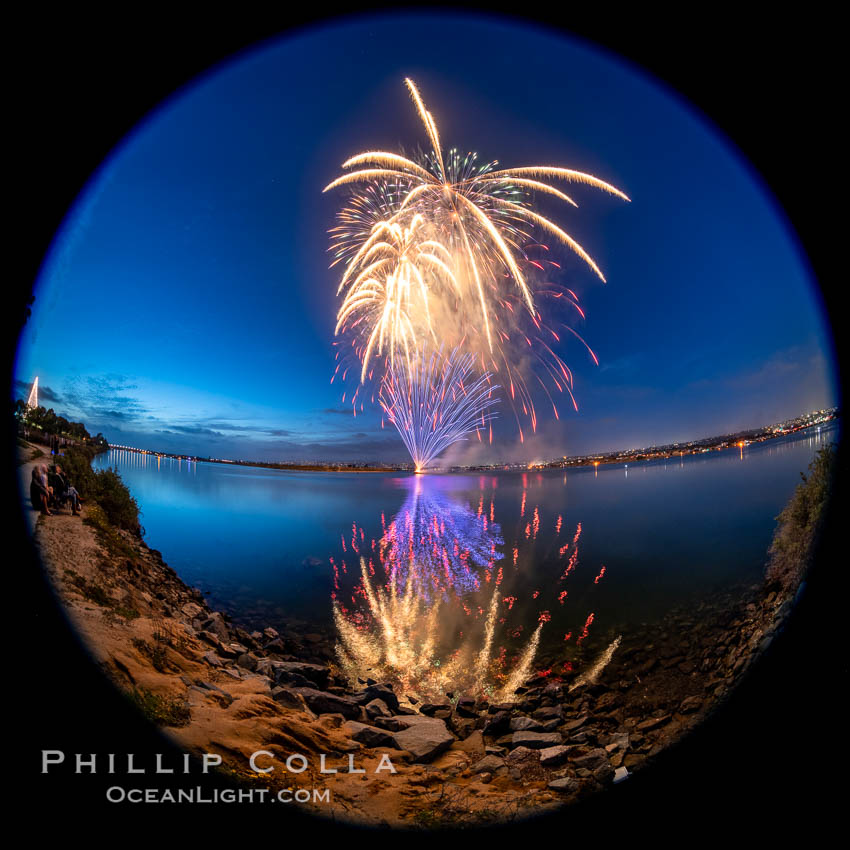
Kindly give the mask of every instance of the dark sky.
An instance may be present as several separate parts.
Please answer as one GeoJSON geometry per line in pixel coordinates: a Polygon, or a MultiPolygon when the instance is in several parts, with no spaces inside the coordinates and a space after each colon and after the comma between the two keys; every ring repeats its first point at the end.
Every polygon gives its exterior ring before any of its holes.
{"type": "Polygon", "coordinates": [[[829,339],[815,287],[780,214],[729,144],[668,90],[608,55],[544,30],[480,18],[406,16],[325,26],[242,55],[180,92],[139,126],[94,177],[53,247],[36,288],[36,304],[22,341],[16,376],[24,384],[39,374],[43,401],[120,444],[251,459],[404,459],[402,443],[372,411],[354,420],[332,385],[335,272],[328,269],[327,234],[340,197],[320,193],[349,155],[367,149],[411,150],[426,141],[402,80],[415,78],[445,142],[510,165],[554,164],[591,172],[628,192],[631,205],[586,187],[570,189],[580,208],[546,208],[600,262],[607,286],[566,255],[561,282],[577,291],[588,316],[579,329],[601,359],[597,368],[576,341],[558,350],[574,369],[579,412],[541,419],[539,433],[521,446],[505,417],[489,457],[531,459],[686,439],[770,422],[835,403],[829,339]]]}

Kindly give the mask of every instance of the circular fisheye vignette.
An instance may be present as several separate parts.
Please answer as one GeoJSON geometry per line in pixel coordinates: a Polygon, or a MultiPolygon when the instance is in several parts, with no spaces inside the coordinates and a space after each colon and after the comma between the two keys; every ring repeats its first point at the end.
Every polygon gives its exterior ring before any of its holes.
{"type": "MultiPolygon", "coordinates": [[[[116,559],[112,576],[102,563],[98,574],[71,581],[68,592],[103,607],[102,619],[121,621],[141,632],[132,639],[136,663],[163,676],[161,687],[142,694],[142,707],[152,720],[171,729],[179,741],[182,729],[192,725],[192,703],[198,693],[208,702],[229,708],[239,690],[254,687],[253,680],[268,680],[279,712],[291,713],[288,723],[315,745],[317,757],[327,733],[322,716],[342,714],[345,722],[335,730],[341,741],[358,741],[366,752],[384,749],[394,771],[378,770],[382,762],[373,752],[365,757],[374,775],[402,788],[421,772],[425,763],[454,773],[469,771],[456,796],[465,801],[457,812],[447,810],[433,816],[446,822],[458,816],[461,808],[474,818],[488,807],[470,807],[462,785],[476,785],[476,793],[505,794],[498,779],[527,781],[528,775],[547,779],[536,811],[544,812],[579,793],[584,787],[602,788],[621,780],[637,769],[647,752],[682,733],[707,707],[697,694],[683,694],[676,706],[659,706],[646,718],[628,714],[629,696],[613,685],[613,679],[628,666],[645,667],[644,682],[658,674],[666,686],[674,675],[690,676],[696,663],[687,654],[678,662],[674,646],[648,650],[688,627],[689,613],[673,606],[669,620],[659,620],[644,634],[615,633],[625,622],[621,612],[596,633],[603,619],[597,611],[582,612],[575,628],[558,635],[558,644],[574,643],[569,652],[542,636],[555,612],[567,611],[560,586],[550,589],[549,609],[531,610],[538,606],[526,605],[522,615],[526,620],[510,623],[500,614],[513,611],[513,595],[498,577],[500,562],[519,564],[521,554],[530,565],[538,561],[533,545],[521,553],[522,544],[537,543],[546,514],[551,513],[548,529],[550,551],[556,543],[561,562],[549,579],[577,580],[579,563],[592,560],[578,550],[586,544],[592,553],[601,547],[588,540],[591,523],[564,517],[559,495],[532,506],[536,479],[511,468],[497,486],[477,478],[460,497],[450,488],[440,487],[440,475],[423,477],[425,493],[420,486],[407,492],[403,506],[388,524],[374,517],[375,537],[384,553],[380,567],[399,568],[406,555],[387,528],[426,529],[436,521],[440,537],[447,525],[451,539],[443,540],[445,551],[462,539],[467,547],[458,546],[456,563],[449,557],[450,581],[440,594],[416,590],[417,596],[409,596],[416,584],[416,572],[409,566],[404,584],[397,584],[395,597],[382,598],[375,574],[369,571],[369,564],[346,563],[345,576],[351,574],[367,599],[363,610],[377,623],[381,612],[392,622],[391,628],[359,631],[357,612],[343,610],[339,601],[327,605],[326,623],[314,626],[284,618],[280,629],[270,625],[249,630],[248,625],[261,626],[262,622],[239,624],[240,616],[235,600],[227,600],[225,614],[213,610],[200,594],[169,573],[157,551],[149,548],[137,535],[133,517],[132,470],[142,475],[153,474],[154,457],[158,474],[177,465],[174,475],[205,475],[198,470],[214,469],[212,463],[203,464],[194,456],[171,452],[140,453],[135,446],[117,449],[111,460],[120,470],[120,477],[109,475],[100,458],[84,456],[91,435],[51,449],[76,476],[86,480],[91,461],[98,473],[92,473],[91,505],[82,504],[90,522],[84,527],[100,534],[97,543],[118,560],[129,546],[144,573],[162,583],[168,577],[168,603],[158,612],[149,592],[132,586],[116,559]],[[198,666],[198,675],[206,675],[205,685],[184,686],[184,693],[174,697],[163,681],[174,678],[172,666],[185,651],[198,666]],[[476,625],[461,629],[451,610],[452,600],[461,611],[465,600],[475,595],[486,584],[477,620],[473,609],[468,615],[476,625]],[[505,661],[495,674],[492,668],[502,658],[493,651],[497,624],[507,633],[512,628],[514,645],[505,647],[505,661]],[[453,621],[454,633],[435,636],[429,614],[436,610],[441,623],[453,621]],[[600,727],[592,721],[595,713],[623,714],[622,727],[610,728],[610,716],[600,727]],[[403,691],[413,667],[421,678],[415,683],[422,693],[411,700],[403,691]],[[126,607],[116,603],[112,594],[97,588],[104,581],[121,596],[133,600],[126,607]],[[515,504],[500,499],[497,509],[496,489],[501,495],[515,490],[515,504]],[[372,666],[380,667],[380,677],[374,680],[369,674],[372,666]],[[465,583],[475,571],[479,577],[478,585],[465,583]],[[471,562],[476,569],[469,570],[471,551],[480,553],[471,562]],[[467,632],[459,646],[456,632],[467,632]],[[400,753],[408,753],[397,763],[392,758],[400,753]],[[496,560],[492,555],[494,549],[502,556],[496,560]],[[482,746],[476,750],[479,732],[482,746]],[[398,633],[406,639],[399,644],[398,633]],[[561,671],[552,674],[558,663],[561,671]],[[484,509],[487,495],[491,503],[484,509]],[[458,653],[466,659],[458,663],[458,653]],[[510,685],[511,694],[502,692],[510,685]],[[473,738],[468,748],[463,744],[473,738]]],[[[121,158],[133,146],[134,137],[143,131],[155,136],[156,124],[166,109],[175,115],[200,86],[212,86],[257,54],[281,50],[285,40],[241,55],[238,61],[229,62],[168,101],[167,105],[150,116],[110,159],[105,168],[120,172],[121,158]]],[[[785,582],[786,574],[782,569],[767,582],[771,588],[756,601],[765,617],[783,616],[788,611],[787,598],[793,587],[785,582]]],[[[639,470],[654,470],[651,460],[600,464],[575,473],[584,489],[592,479],[597,482],[619,467],[626,481],[630,465],[633,483],[639,470]]],[[[360,776],[352,769],[331,774],[318,773],[320,780],[334,784],[336,793],[345,795],[345,782],[360,776]]],[[[335,569],[337,581],[342,557],[331,553],[327,545],[325,558],[304,557],[306,567],[323,565],[335,569]]],[[[750,659],[738,648],[729,652],[732,679],[746,669],[750,659]]],[[[605,565],[601,556],[588,578],[595,588],[607,587],[605,565]]],[[[417,566],[432,578],[445,563],[430,563],[431,555],[423,548],[417,566]]],[[[719,617],[725,618],[731,605],[741,604],[731,591],[714,603],[719,617]]],[[[810,480],[817,480],[830,463],[828,451],[817,455],[810,480]]],[[[353,548],[366,543],[366,528],[356,522],[349,543],[353,548]]],[[[112,638],[98,632],[95,654],[108,653],[112,638]]],[[[740,457],[743,461],[744,449],[767,441],[765,432],[756,440],[737,440],[740,457]]],[[[440,146],[432,120],[422,120],[435,152],[440,146]]],[[[770,437],[787,441],[795,452],[794,434],[808,429],[791,426],[786,437],[770,437]]],[[[798,532],[786,524],[781,527],[774,542],[798,532]]],[[[707,632],[723,633],[721,628],[712,626],[709,614],[702,623],[707,632]]],[[[415,106],[422,97],[417,88],[408,86],[415,106]]],[[[530,585],[523,588],[527,597],[536,602],[535,594],[530,585]]],[[[312,766],[303,772],[284,771],[314,778],[312,766]]],[[[318,38],[319,31],[298,35],[298,38],[318,38]]],[[[677,454],[681,467],[685,467],[685,450],[677,454]]],[[[77,621],[80,632],[87,635],[85,622],[77,621]]],[[[67,227],[80,230],[80,217],[67,227]]],[[[592,514],[593,500],[588,493],[586,505],[592,514]]],[[[434,387],[427,377],[422,384],[426,390],[434,387]]],[[[430,115],[424,105],[419,109],[420,117],[430,115]]],[[[370,815],[366,810],[358,815],[368,823],[370,815]]],[[[413,472],[424,471],[414,458],[413,472]]],[[[544,480],[541,495],[552,487],[544,480]]],[[[701,452],[687,452],[689,462],[701,452]]],[[[58,522],[49,529],[52,533],[61,528],[58,522]]],[[[412,813],[421,820],[431,814],[412,813]]],[[[502,259],[509,267],[509,255],[502,254],[502,259]]],[[[86,215],[95,215],[92,202],[86,215]]],[[[747,638],[752,641],[760,623],[747,638]]],[[[440,99],[438,91],[427,100],[440,99]]],[[[519,174],[513,174],[514,180],[525,179],[519,174]]],[[[54,480],[52,496],[58,495],[54,480]]],[[[673,451],[666,459],[676,458],[673,451]]]]}

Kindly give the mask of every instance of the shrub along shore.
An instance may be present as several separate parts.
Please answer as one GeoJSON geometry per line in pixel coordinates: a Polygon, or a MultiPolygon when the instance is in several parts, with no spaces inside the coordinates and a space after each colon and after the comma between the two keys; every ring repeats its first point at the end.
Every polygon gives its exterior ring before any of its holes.
{"type": "Polygon", "coordinates": [[[783,626],[812,555],[835,468],[835,449],[821,449],[789,505],[780,514],[763,584],[729,590],[690,609],[676,609],[660,622],[627,632],[609,664],[595,678],[572,690],[569,682],[538,676],[519,688],[512,700],[494,705],[479,695],[454,694],[441,703],[422,704],[373,679],[350,683],[333,663],[334,636],[294,620],[285,627],[248,630],[208,605],[199,590],[187,586],[143,539],[138,506],[116,471],[90,469],[97,450],[75,445],[59,460],[86,500],[83,525],[64,515],[40,519],[35,536],[44,563],[76,625],[108,675],[145,715],[190,751],[221,754],[225,771],[252,786],[330,789],[330,805],[308,806],[312,811],[364,823],[420,827],[500,821],[574,802],[640,771],[721,703],[783,626]],[[297,775],[281,770],[259,777],[248,768],[248,757],[259,749],[270,750],[282,764],[289,754],[302,753],[311,759],[311,768],[297,775]],[[313,755],[321,753],[337,768],[352,754],[366,774],[322,774],[313,755]],[[374,772],[386,753],[397,772],[374,772]]]}

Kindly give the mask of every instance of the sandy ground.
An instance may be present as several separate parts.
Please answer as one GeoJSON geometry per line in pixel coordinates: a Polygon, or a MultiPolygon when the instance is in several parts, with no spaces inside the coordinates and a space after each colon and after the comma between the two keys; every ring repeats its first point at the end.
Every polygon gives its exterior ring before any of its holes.
{"type": "MultiPolygon", "coordinates": [[[[342,714],[313,714],[299,693],[284,699],[258,665],[237,664],[253,636],[222,621],[218,638],[209,631],[215,616],[200,592],[186,586],[156,551],[137,538],[98,522],[98,507],[83,506],[83,520],[67,511],[43,517],[28,506],[28,484],[34,460],[19,467],[29,519],[43,564],[75,625],[106,674],[127,694],[156,705],[159,725],[186,751],[221,754],[226,772],[254,787],[329,790],[330,802],[303,804],[314,815],[375,826],[427,827],[518,819],[569,804],[601,789],[616,770],[634,771],[690,729],[728,693],[787,615],[792,603],[781,593],[757,594],[750,603],[732,593],[699,616],[687,611],[626,641],[605,670],[607,680],[558,699],[566,714],[560,727],[569,740],[572,762],[557,773],[542,768],[539,754],[517,746],[491,774],[474,768],[488,754],[480,727],[461,736],[430,763],[416,764],[408,752],[388,747],[369,748],[353,740],[342,714]],[[249,756],[260,749],[274,753],[275,772],[260,776],[249,768],[249,756]],[[310,766],[301,773],[288,773],[283,764],[291,754],[305,754],[310,766]],[[376,771],[387,755],[397,772],[376,771]],[[321,773],[321,753],[337,773],[321,773]],[[366,773],[348,773],[348,756],[366,773]],[[569,788],[548,782],[564,776],[569,788]]],[[[268,659],[258,647],[256,657],[268,659]]]]}
{"type": "Polygon", "coordinates": [[[369,749],[345,736],[343,715],[311,713],[282,706],[272,698],[269,678],[243,671],[241,679],[203,660],[211,648],[195,636],[187,618],[170,606],[171,617],[163,614],[163,603],[148,591],[174,585],[188,606],[199,602],[158,556],[137,541],[131,558],[118,557],[100,542],[95,528],[68,513],[39,517],[35,510],[35,541],[46,569],[75,624],[95,656],[119,688],[129,693],[138,688],[189,707],[190,718],[187,725],[165,729],[184,749],[223,755],[225,768],[256,787],[330,789],[330,804],[304,804],[312,814],[371,825],[415,826],[431,824],[427,818],[469,817],[470,811],[514,817],[562,804],[564,798],[548,790],[544,780],[520,785],[498,776],[485,783],[468,768],[486,754],[480,731],[456,743],[429,765],[407,763],[407,753],[394,749],[369,749]],[[248,769],[249,754],[264,749],[276,754],[276,773],[259,776],[248,769]],[[299,774],[285,772],[286,757],[301,752],[311,759],[309,769],[299,774]],[[339,774],[319,774],[319,753],[327,753],[327,766],[340,768],[339,774]],[[388,753],[397,773],[375,772],[384,753],[388,753]],[[349,752],[367,773],[347,774],[349,752]],[[148,651],[155,646],[164,651],[156,668],[148,651]]]}

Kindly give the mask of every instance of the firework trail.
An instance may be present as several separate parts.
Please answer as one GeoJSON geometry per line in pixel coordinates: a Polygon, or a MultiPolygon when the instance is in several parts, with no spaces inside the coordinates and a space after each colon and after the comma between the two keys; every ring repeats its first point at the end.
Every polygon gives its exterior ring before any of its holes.
{"type": "Polygon", "coordinates": [[[444,357],[439,350],[428,354],[419,351],[409,360],[400,358],[390,366],[381,386],[379,400],[388,420],[396,427],[414,462],[417,473],[421,471],[448,446],[485,427],[496,415],[492,408],[497,402],[495,392],[499,387],[491,383],[489,373],[477,379],[470,378],[475,359],[473,354],[462,354],[456,349],[444,357]]]}
{"type": "Polygon", "coordinates": [[[365,559],[361,559],[361,576],[371,622],[365,625],[347,618],[338,603],[334,601],[333,614],[339,638],[335,652],[341,668],[353,684],[366,675],[392,683],[397,693],[423,700],[443,701],[450,692],[487,696],[495,700],[511,698],[516,687],[528,678],[539,641],[539,625],[504,685],[498,685],[499,660],[493,653],[494,634],[500,594],[495,588],[491,596],[484,634],[480,639],[469,636],[447,651],[440,647],[446,636],[441,634],[440,623],[443,605],[440,599],[428,603],[418,590],[413,569],[403,583],[393,577],[386,586],[373,586],[365,559]]]}
{"type": "Polygon", "coordinates": [[[342,165],[346,172],[328,185],[324,191],[347,185],[353,193],[332,231],[334,262],[344,265],[338,293],[343,297],[335,333],[351,336],[351,354],[359,360],[361,384],[371,377],[369,366],[375,354],[385,354],[391,366],[398,352],[429,339],[476,354],[476,369],[499,376],[524,440],[520,414],[538,428],[533,394],[543,391],[557,418],[559,410],[552,393],[565,393],[576,410],[572,372],[555,350],[566,332],[586,344],[570,323],[550,319],[557,306],[585,318],[575,292],[548,280],[547,275],[560,264],[549,258],[549,247],[533,236],[553,239],[573,251],[604,281],[601,270],[582,246],[559,226],[532,208],[532,197],[543,194],[577,207],[575,201],[551,183],[554,179],[589,185],[629,201],[622,191],[590,174],[551,165],[498,169],[496,160],[480,167],[475,154],[460,155],[454,148],[444,153],[436,124],[412,80],[405,81],[432,147],[419,161],[387,151],[369,151],[353,156],[342,165]],[[528,360],[533,370],[535,393],[520,373],[528,360]],[[547,301],[546,319],[536,302],[547,301]]]}

